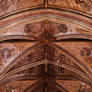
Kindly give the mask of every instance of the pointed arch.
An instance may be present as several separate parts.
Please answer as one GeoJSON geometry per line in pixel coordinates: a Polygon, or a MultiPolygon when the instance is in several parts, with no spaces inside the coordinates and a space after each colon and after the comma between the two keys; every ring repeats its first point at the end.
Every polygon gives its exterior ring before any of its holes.
{"type": "Polygon", "coordinates": [[[31,36],[30,34],[30,36],[26,35],[25,35],[2,35],[4,36],[0,36],[0,42],[8,40],[17,40],[15,39],[22,40],[31,40],[29,41],[34,40],[38,37],[31,36]]]}
{"type": "Polygon", "coordinates": [[[10,77],[14,74],[24,70],[29,68],[33,67],[44,64],[45,63],[44,60],[43,61],[39,61],[25,65],[13,70],[10,72],[4,75],[3,80],[4,78],[4,80],[9,78],[10,77]]]}
{"type": "Polygon", "coordinates": [[[61,67],[65,68],[69,70],[78,74],[83,78],[86,79],[83,81],[87,81],[89,85],[92,85],[92,80],[90,78],[80,71],[73,67],[65,64],[62,64],[58,63],[60,64],[50,61],[49,60],[49,64],[51,64],[61,67]]]}
{"type": "Polygon", "coordinates": [[[55,36],[56,38],[56,40],[60,40],[69,39],[83,39],[86,40],[84,39],[91,40],[92,40],[92,35],[88,34],[67,34],[69,35],[65,34],[67,35],[59,35],[55,36]]]}
{"type": "Polygon", "coordinates": [[[54,43],[52,43],[48,44],[58,50],[62,51],[66,54],[79,66],[85,71],[87,72],[85,73],[89,74],[87,75],[92,74],[92,72],[85,66],[87,65],[85,65],[76,57],[70,53],[70,52],[59,46],[54,43]]]}
{"type": "Polygon", "coordinates": [[[14,81],[27,80],[36,80],[38,78],[36,76],[28,75],[24,75],[20,76],[20,75],[16,77],[10,77],[9,79],[3,80],[0,81],[0,88],[7,84],[8,83],[14,81]]]}
{"type": "Polygon", "coordinates": [[[0,79],[2,79],[2,78],[9,69],[20,60],[22,59],[20,58],[22,58],[28,54],[28,52],[29,54],[31,50],[36,48],[37,47],[44,45],[42,44],[36,43],[36,44],[26,49],[17,55],[17,56],[10,60],[8,65],[6,66],[1,74],[0,79]]]}

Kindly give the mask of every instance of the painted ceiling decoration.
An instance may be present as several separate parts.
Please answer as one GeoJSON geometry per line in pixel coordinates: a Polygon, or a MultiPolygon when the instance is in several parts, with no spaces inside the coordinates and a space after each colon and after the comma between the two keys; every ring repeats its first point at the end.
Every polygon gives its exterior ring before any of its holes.
{"type": "Polygon", "coordinates": [[[0,92],[91,92],[92,90],[92,0],[0,0],[0,92]]]}

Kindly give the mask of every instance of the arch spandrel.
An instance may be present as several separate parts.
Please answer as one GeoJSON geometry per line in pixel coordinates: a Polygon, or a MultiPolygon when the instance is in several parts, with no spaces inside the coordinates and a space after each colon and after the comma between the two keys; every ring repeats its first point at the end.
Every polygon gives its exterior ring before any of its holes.
{"type": "Polygon", "coordinates": [[[87,41],[83,42],[81,41],[77,43],[77,40],[76,42],[74,41],[70,42],[69,44],[69,42],[61,43],[57,43],[58,45],[61,44],[63,48],[65,48],[71,53],[75,56],[80,59],[80,61],[86,65],[87,67],[88,65],[88,67],[91,72],[91,42],[89,41],[88,43],[87,41]],[[71,43],[71,48],[70,46],[71,43]],[[66,44],[68,45],[65,45],[66,44]],[[75,49],[77,50],[74,50],[75,49]]]}
{"type": "Polygon", "coordinates": [[[13,0],[1,0],[0,3],[0,14],[1,12],[0,16],[2,16],[6,15],[15,11],[19,11],[30,7],[31,8],[40,6],[44,3],[43,0],[19,0],[21,1],[15,0],[17,1],[13,0]]]}
{"type": "Polygon", "coordinates": [[[7,42],[2,42],[0,45],[0,57],[2,61],[0,63],[1,63],[0,70],[1,74],[2,72],[5,68],[6,67],[10,64],[12,58],[13,60],[16,56],[16,55],[20,54],[20,53],[31,45],[32,47],[33,44],[32,43],[24,42],[24,44],[20,42],[16,43],[18,42],[11,43],[13,42],[9,42],[5,43],[7,42]],[[25,46],[24,47],[24,45],[25,45],[25,46]]]}
{"type": "Polygon", "coordinates": [[[78,11],[91,15],[92,15],[92,1],[90,0],[62,0],[62,3],[61,0],[49,0],[49,3],[47,3],[53,7],[64,8],[71,9],[75,11],[75,10],[78,11]]]}

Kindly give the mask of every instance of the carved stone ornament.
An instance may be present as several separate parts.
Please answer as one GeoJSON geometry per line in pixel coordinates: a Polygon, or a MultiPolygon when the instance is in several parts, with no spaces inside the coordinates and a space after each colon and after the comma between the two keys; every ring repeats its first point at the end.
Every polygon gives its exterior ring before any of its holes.
{"type": "Polygon", "coordinates": [[[3,48],[1,51],[1,53],[2,57],[6,59],[11,57],[12,53],[12,52],[13,51],[8,48],[3,48]]]}
{"type": "Polygon", "coordinates": [[[28,24],[24,27],[24,31],[28,34],[30,34],[32,31],[33,25],[32,24],[28,24]]]}
{"type": "Polygon", "coordinates": [[[88,48],[86,47],[82,49],[80,53],[82,57],[83,56],[90,56],[91,54],[91,50],[88,48]]]}
{"type": "Polygon", "coordinates": [[[66,33],[68,29],[66,25],[64,24],[60,24],[58,27],[59,31],[63,33],[66,33]]]}
{"type": "Polygon", "coordinates": [[[59,62],[64,62],[66,59],[65,55],[61,54],[58,56],[58,59],[61,61],[59,62]]]}
{"type": "Polygon", "coordinates": [[[33,67],[31,68],[29,68],[29,73],[33,73],[35,70],[35,68],[33,67]]]}

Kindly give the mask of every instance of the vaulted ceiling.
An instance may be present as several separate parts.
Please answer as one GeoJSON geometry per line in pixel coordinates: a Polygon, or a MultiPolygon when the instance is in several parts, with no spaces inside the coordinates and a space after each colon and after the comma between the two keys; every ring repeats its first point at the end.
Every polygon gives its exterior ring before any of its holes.
{"type": "Polygon", "coordinates": [[[92,0],[0,0],[0,92],[84,92],[84,90],[88,92],[92,92],[92,0]]]}

